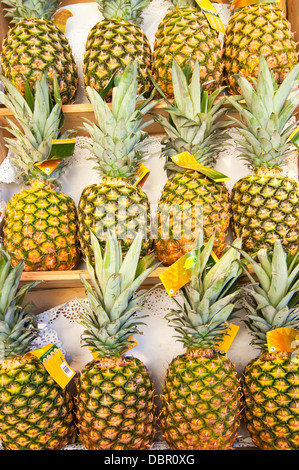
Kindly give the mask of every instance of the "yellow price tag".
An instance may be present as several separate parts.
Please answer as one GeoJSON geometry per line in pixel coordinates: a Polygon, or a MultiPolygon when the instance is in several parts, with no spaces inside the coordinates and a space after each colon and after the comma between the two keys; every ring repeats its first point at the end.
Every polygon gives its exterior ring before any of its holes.
{"type": "Polygon", "coordinates": [[[68,384],[75,374],[74,370],[70,368],[65,359],[62,353],[58,347],[54,344],[50,343],[50,344],[29,352],[39,358],[43,364],[45,368],[54,380],[63,388],[68,384]]]}
{"type": "Polygon", "coordinates": [[[209,178],[216,182],[221,182],[226,181],[232,179],[222,173],[215,170],[211,168],[206,167],[202,164],[198,163],[193,155],[187,151],[186,151],[171,157],[173,162],[179,166],[197,171],[203,174],[209,178]]]}
{"type": "Polygon", "coordinates": [[[284,352],[294,353],[297,349],[299,354],[299,331],[292,328],[283,327],[278,329],[267,331],[267,339],[268,353],[284,352]]]}
{"type": "Polygon", "coordinates": [[[48,175],[49,175],[57,168],[61,161],[61,159],[49,159],[51,160],[46,160],[42,162],[38,162],[34,164],[37,167],[42,171],[48,175]]]}
{"type": "Polygon", "coordinates": [[[143,186],[149,175],[149,169],[143,164],[141,164],[136,174],[129,183],[133,186],[137,186],[137,185],[141,187],[143,186]]]}
{"type": "Polygon", "coordinates": [[[196,257],[190,253],[187,253],[174,263],[163,271],[159,277],[165,288],[167,292],[170,297],[174,295],[178,290],[190,281],[191,277],[191,269],[195,261],[196,257]]]}
{"type": "MultiPolygon", "coordinates": [[[[256,5],[257,4],[261,2],[258,0],[233,0],[230,9],[233,10],[237,8],[242,8],[248,6],[256,5]]],[[[271,3],[278,3],[278,0],[271,0],[271,3]]]]}
{"type": "Polygon", "coordinates": [[[223,339],[217,346],[218,349],[219,347],[219,350],[224,352],[227,353],[239,330],[239,326],[231,324],[228,329],[223,339]]]}
{"type": "Polygon", "coordinates": [[[221,19],[216,9],[209,0],[196,0],[196,2],[203,11],[211,27],[212,28],[224,34],[225,34],[225,29],[221,19]]]}
{"type": "Polygon", "coordinates": [[[53,19],[55,23],[59,28],[62,32],[65,32],[66,25],[68,18],[72,17],[73,15],[70,11],[66,9],[63,9],[57,12],[53,15],[53,19]]]}

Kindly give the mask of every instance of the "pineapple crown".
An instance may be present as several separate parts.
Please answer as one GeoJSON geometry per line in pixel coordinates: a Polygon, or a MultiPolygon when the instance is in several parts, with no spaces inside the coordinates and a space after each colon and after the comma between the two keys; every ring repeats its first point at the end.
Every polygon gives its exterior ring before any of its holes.
{"type": "Polygon", "coordinates": [[[191,280],[187,285],[180,289],[182,303],[173,297],[174,302],[178,305],[178,310],[171,310],[166,317],[179,335],[177,337],[178,341],[182,342],[186,348],[217,348],[218,343],[223,339],[229,326],[228,322],[235,310],[235,300],[240,290],[238,286],[238,279],[242,271],[239,264],[240,255],[234,247],[241,248],[241,239],[236,239],[231,247],[227,247],[223,255],[216,263],[212,262],[211,256],[215,235],[209,239],[205,246],[200,246],[194,250],[195,260],[191,273],[191,280]]]}
{"type": "Polygon", "coordinates": [[[230,116],[233,123],[237,123],[236,131],[242,136],[241,140],[236,139],[240,153],[239,157],[247,162],[249,167],[282,167],[290,155],[295,152],[290,137],[298,123],[290,121],[299,103],[299,63],[292,69],[278,88],[273,75],[269,69],[265,58],[261,55],[259,61],[259,72],[257,80],[251,79],[251,83],[247,78],[237,75],[237,81],[241,91],[241,96],[227,97],[228,102],[238,111],[241,119],[230,116]]]}
{"type": "Polygon", "coordinates": [[[79,322],[85,329],[82,335],[82,342],[100,357],[119,356],[134,343],[133,334],[141,334],[138,327],[144,323],[137,318],[133,315],[140,309],[146,297],[155,287],[141,294],[134,295],[143,282],[158,265],[154,260],[155,256],[151,254],[140,259],[140,254],[143,237],[138,234],[123,258],[121,245],[114,231],[107,234],[105,249],[103,253],[96,236],[91,231],[91,241],[94,253],[94,267],[87,258],[87,266],[90,277],[91,284],[81,275],[81,280],[85,288],[88,304],[78,299],[83,310],[79,314],[80,318],[79,322]]]}
{"type": "Polygon", "coordinates": [[[171,0],[174,8],[185,8],[190,7],[195,8],[199,8],[197,2],[194,0],[171,0]]]}
{"type": "Polygon", "coordinates": [[[6,17],[11,19],[11,23],[17,23],[20,19],[27,18],[36,18],[51,19],[52,16],[58,8],[60,4],[60,0],[1,0],[6,7],[4,8],[5,16],[6,17]]]}
{"type": "MultiPolygon", "coordinates": [[[[184,151],[191,153],[199,163],[212,168],[215,164],[222,145],[228,138],[226,121],[219,119],[227,112],[223,105],[225,98],[217,99],[224,88],[219,88],[210,94],[201,86],[200,75],[200,66],[196,60],[193,72],[191,72],[190,61],[184,71],[174,58],[172,68],[172,79],[174,94],[174,102],[171,103],[156,84],[168,106],[166,110],[169,114],[169,120],[164,116],[157,114],[154,115],[154,119],[163,127],[168,137],[164,138],[162,142],[163,146],[162,154],[168,157],[176,155],[184,151]]],[[[165,165],[167,169],[177,171],[185,171],[171,161],[165,165]]]]}
{"type": "Polygon", "coordinates": [[[32,343],[38,335],[36,315],[27,312],[32,304],[23,305],[24,298],[29,290],[38,284],[38,282],[30,283],[19,288],[20,281],[24,266],[21,262],[13,268],[11,264],[11,258],[5,250],[0,244],[0,363],[6,358],[10,358],[24,354],[29,351],[32,343]]]}
{"type": "Polygon", "coordinates": [[[143,118],[150,109],[156,105],[157,101],[153,101],[149,98],[143,101],[137,106],[138,95],[137,94],[137,60],[128,64],[121,75],[120,79],[117,79],[117,86],[113,86],[112,97],[112,105],[111,109],[98,92],[93,88],[87,86],[86,90],[94,111],[96,123],[93,123],[87,119],[84,119],[84,128],[90,135],[92,142],[83,145],[94,155],[90,158],[95,160],[97,164],[96,168],[101,176],[130,179],[135,175],[141,163],[147,156],[143,150],[145,145],[144,141],[149,134],[143,132],[143,128],[150,124],[150,121],[142,123],[143,118]]]}
{"type": "Polygon", "coordinates": [[[273,251],[269,252],[265,249],[260,249],[255,257],[249,255],[241,249],[240,252],[245,259],[241,264],[252,285],[244,287],[241,302],[247,312],[247,318],[246,323],[253,337],[252,344],[267,352],[267,332],[279,328],[286,327],[299,329],[299,252],[292,254],[287,254],[284,250],[280,240],[275,240],[273,251]],[[246,260],[251,267],[256,278],[253,277],[246,264],[246,260]]]}
{"type": "Polygon", "coordinates": [[[53,78],[53,91],[55,104],[53,104],[50,88],[45,73],[41,79],[36,81],[36,90],[34,96],[26,82],[25,98],[20,92],[6,77],[0,76],[6,89],[6,93],[0,92],[0,102],[6,106],[13,114],[19,126],[14,123],[11,119],[6,118],[9,125],[6,130],[15,138],[5,137],[7,148],[12,152],[10,159],[18,172],[17,177],[22,179],[25,184],[35,179],[53,182],[62,174],[66,163],[64,158],[56,169],[49,175],[40,169],[36,164],[46,161],[50,154],[52,147],[53,140],[66,138],[74,131],[68,130],[62,134],[60,133],[64,123],[64,118],[57,80],[55,76],[53,78]]]}
{"type": "Polygon", "coordinates": [[[135,24],[140,25],[142,22],[142,17],[141,17],[143,10],[147,7],[151,0],[96,0],[98,4],[100,12],[102,13],[105,19],[116,18],[120,18],[126,21],[134,22],[135,24]]]}

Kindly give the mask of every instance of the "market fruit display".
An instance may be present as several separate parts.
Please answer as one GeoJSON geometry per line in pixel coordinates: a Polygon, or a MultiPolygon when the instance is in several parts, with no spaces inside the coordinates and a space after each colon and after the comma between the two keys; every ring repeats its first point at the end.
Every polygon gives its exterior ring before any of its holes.
{"type": "Polygon", "coordinates": [[[158,259],[165,265],[171,265],[187,252],[193,249],[199,228],[203,230],[205,240],[209,239],[215,231],[214,251],[219,257],[224,249],[230,221],[230,197],[229,192],[224,182],[217,182],[199,171],[179,166],[169,157],[174,157],[186,151],[194,157],[197,163],[204,165],[206,169],[214,168],[221,146],[229,139],[226,132],[227,124],[224,118],[226,110],[224,106],[225,97],[219,95],[223,89],[219,88],[210,94],[201,85],[199,62],[195,64],[190,82],[178,63],[174,59],[172,78],[175,99],[173,103],[167,101],[167,109],[170,119],[160,114],[155,114],[154,119],[162,125],[167,136],[162,140],[162,155],[167,159],[165,167],[169,172],[169,178],[163,188],[158,205],[158,224],[157,237],[155,241],[155,252],[158,259]]]}
{"type": "Polygon", "coordinates": [[[298,312],[298,275],[299,269],[298,252],[294,255],[287,255],[280,241],[275,241],[273,253],[269,253],[266,249],[260,249],[255,260],[243,251],[244,267],[252,287],[245,290],[243,296],[243,305],[247,312],[247,325],[252,336],[252,343],[261,353],[247,365],[244,372],[243,385],[245,400],[245,415],[247,428],[254,443],[262,450],[298,450],[299,446],[298,403],[298,376],[299,372],[298,357],[293,353],[283,347],[273,350],[268,347],[267,333],[278,334],[281,329],[291,329],[298,332],[299,319],[298,312]],[[248,270],[245,262],[251,263],[252,272],[248,270]]]}
{"type": "Polygon", "coordinates": [[[142,29],[140,25],[142,21],[141,15],[145,7],[149,4],[150,0],[124,0],[111,2],[111,0],[97,0],[100,11],[104,17],[104,19],[95,24],[89,33],[86,41],[83,65],[84,83],[86,87],[89,86],[100,92],[104,89],[114,75],[119,75],[132,60],[138,61],[138,94],[149,92],[152,86],[149,76],[151,74],[152,60],[152,53],[149,41],[142,29]]]}
{"type": "Polygon", "coordinates": [[[106,231],[110,229],[115,230],[122,244],[123,253],[127,250],[135,237],[136,231],[142,230],[143,238],[142,255],[146,254],[151,248],[150,204],[147,195],[139,185],[135,185],[133,181],[141,164],[147,155],[145,151],[145,141],[147,134],[142,130],[149,124],[143,121],[143,117],[155,106],[156,102],[150,99],[144,100],[136,107],[137,101],[137,61],[133,61],[125,68],[117,85],[113,87],[112,104],[111,108],[94,88],[88,86],[86,90],[94,111],[96,122],[84,121],[84,126],[92,141],[83,145],[91,151],[96,164],[95,169],[99,175],[99,183],[90,185],[83,189],[78,205],[79,232],[82,249],[86,257],[93,258],[89,231],[93,231],[104,246],[106,237],[106,231]]]}
{"type": "Polygon", "coordinates": [[[298,62],[298,54],[296,50],[296,45],[290,23],[285,17],[284,14],[277,3],[263,0],[258,0],[252,5],[248,5],[237,8],[230,18],[226,30],[223,58],[225,66],[224,75],[229,87],[229,91],[234,94],[238,94],[240,90],[234,74],[239,74],[249,79],[258,77],[259,63],[260,54],[264,56],[268,65],[274,76],[277,83],[281,83],[289,72],[298,62]]]}
{"type": "Polygon", "coordinates": [[[233,107],[238,111],[240,118],[231,117],[238,124],[235,129],[242,138],[236,141],[240,158],[244,159],[252,170],[252,174],[242,178],[234,185],[231,196],[232,208],[232,226],[235,237],[242,237],[244,249],[251,254],[262,248],[272,249],[275,240],[280,240],[288,251],[293,252],[298,251],[299,237],[299,189],[298,182],[283,173],[283,168],[289,156],[293,154],[295,150],[290,139],[292,133],[298,124],[291,118],[294,114],[299,102],[297,87],[299,82],[299,65],[295,66],[278,88],[265,59],[261,55],[259,65],[259,74],[257,82],[253,86],[246,78],[238,76],[237,80],[242,92],[242,100],[227,97],[233,107]]]}
{"type": "Polygon", "coordinates": [[[0,298],[0,339],[1,354],[0,371],[0,440],[6,450],[59,450],[71,440],[75,431],[72,396],[67,390],[60,387],[45,368],[40,359],[30,352],[34,349],[33,342],[38,338],[39,332],[37,322],[37,316],[28,309],[29,305],[23,305],[25,295],[38,283],[34,282],[19,286],[24,266],[22,262],[12,268],[10,256],[1,245],[0,250],[0,277],[1,281],[0,298]]]}
{"type": "Polygon", "coordinates": [[[202,81],[208,89],[213,89],[218,87],[222,84],[224,63],[222,57],[222,47],[218,32],[211,27],[203,11],[195,0],[172,0],[173,6],[160,23],[157,29],[153,52],[153,77],[168,98],[173,98],[172,75],[172,62],[174,57],[182,68],[190,61],[193,68],[196,61],[200,62],[200,73],[202,81]]]}
{"type": "Polygon", "coordinates": [[[80,256],[76,207],[72,198],[59,190],[59,179],[66,167],[66,159],[63,159],[54,166],[50,172],[44,171],[56,162],[49,159],[54,140],[63,140],[70,135],[71,130],[60,132],[64,123],[61,100],[57,81],[54,76],[53,89],[56,103],[52,103],[51,94],[47,79],[44,74],[40,81],[36,81],[36,90],[34,95],[27,89],[26,98],[4,77],[1,77],[7,93],[0,92],[0,100],[12,113],[18,124],[14,124],[12,120],[7,118],[8,125],[7,130],[13,136],[4,138],[7,146],[12,151],[11,161],[16,170],[19,180],[25,187],[13,195],[7,204],[3,240],[5,248],[10,255],[13,266],[24,260],[24,271],[71,270],[77,263],[80,256]]]}
{"type": "MultiPolygon", "coordinates": [[[[174,308],[166,315],[176,334],[176,339],[184,344],[185,352],[174,358],[168,366],[162,397],[162,410],[159,422],[165,439],[172,450],[230,450],[236,438],[240,422],[240,385],[234,365],[223,352],[219,344],[224,337],[229,326],[229,320],[235,309],[235,298],[239,290],[238,279],[242,271],[238,262],[239,254],[232,246],[228,248],[218,262],[209,264],[213,246],[213,236],[204,247],[199,246],[195,251],[196,257],[191,272],[191,281],[180,289],[181,300],[174,298],[174,308]]],[[[241,247],[240,240],[234,240],[234,246],[241,247]]]]}
{"type": "Polygon", "coordinates": [[[53,87],[50,79],[56,74],[63,105],[74,102],[78,84],[78,75],[77,66],[69,43],[63,31],[57,26],[52,18],[61,1],[56,0],[31,0],[24,2],[17,0],[2,0],[5,16],[9,19],[11,26],[4,39],[1,54],[2,74],[7,78],[24,94],[26,81],[34,92],[36,79],[40,80],[45,72],[49,79],[49,87],[53,87]]]}
{"type": "Polygon", "coordinates": [[[76,408],[79,437],[87,449],[94,450],[140,450],[149,448],[152,444],[155,432],[155,409],[153,383],[149,372],[141,360],[124,353],[134,346],[134,335],[138,334],[142,320],[142,315],[133,316],[141,307],[150,290],[136,294],[137,289],[157,265],[152,254],[140,259],[142,237],[138,233],[127,254],[123,256],[120,242],[112,231],[107,238],[105,250],[102,250],[97,238],[91,232],[91,241],[94,252],[95,268],[88,261],[88,268],[90,275],[90,283],[81,275],[81,280],[85,287],[88,304],[81,302],[82,309],[79,313],[79,321],[83,326],[82,340],[83,346],[88,347],[94,356],[94,360],[90,361],[81,371],[78,381],[78,391],[76,401],[76,408]]]}

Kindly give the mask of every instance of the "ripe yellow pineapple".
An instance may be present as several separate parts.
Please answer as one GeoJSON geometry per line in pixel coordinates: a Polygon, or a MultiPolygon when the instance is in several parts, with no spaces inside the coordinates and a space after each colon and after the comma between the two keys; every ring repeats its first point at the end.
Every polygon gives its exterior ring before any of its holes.
{"type": "Polygon", "coordinates": [[[259,75],[256,84],[251,85],[250,81],[244,77],[239,76],[237,80],[242,93],[242,101],[237,97],[228,97],[229,102],[239,113],[240,119],[231,116],[234,121],[238,123],[236,130],[242,138],[236,141],[241,158],[246,161],[252,170],[252,174],[242,178],[234,185],[231,196],[232,208],[232,225],[234,236],[243,238],[243,249],[252,254],[262,248],[272,249],[275,240],[279,239],[287,250],[294,252],[299,248],[299,186],[297,181],[283,174],[283,167],[286,163],[287,159],[294,151],[290,136],[296,126],[296,122],[289,121],[299,104],[298,92],[294,91],[299,82],[299,64],[294,67],[279,87],[273,79],[265,58],[261,55],[259,65],[259,75]]]}
{"type": "Polygon", "coordinates": [[[60,4],[60,0],[28,0],[24,2],[17,0],[3,0],[5,16],[11,21],[11,26],[3,42],[1,56],[2,73],[24,94],[26,81],[34,92],[36,80],[40,80],[43,74],[47,73],[49,84],[52,90],[52,80],[53,74],[57,76],[62,102],[64,104],[73,103],[78,85],[78,78],[77,67],[68,41],[66,37],[53,20],[52,16],[60,4]]]}
{"type": "Polygon", "coordinates": [[[139,185],[132,182],[140,166],[146,155],[143,149],[145,139],[147,135],[142,129],[149,123],[142,123],[143,117],[156,103],[149,98],[137,106],[137,61],[129,63],[123,72],[118,85],[113,88],[113,96],[111,109],[96,90],[90,87],[86,89],[95,114],[96,124],[85,120],[84,125],[91,138],[91,143],[85,145],[93,154],[91,158],[95,160],[96,164],[95,168],[99,174],[99,183],[90,185],[83,189],[78,206],[79,232],[82,249],[87,257],[93,257],[90,241],[90,231],[93,231],[104,246],[107,230],[115,230],[125,253],[135,237],[136,231],[142,230],[143,238],[142,255],[146,254],[151,248],[150,205],[146,194],[139,185]]]}
{"type": "Polygon", "coordinates": [[[30,283],[20,288],[19,284],[23,269],[23,262],[12,268],[9,254],[0,246],[0,269],[1,281],[0,298],[1,302],[0,315],[0,420],[0,440],[6,450],[59,450],[71,440],[75,430],[72,398],[69,392],[58,385],[46,370],[40,359],[30,352],[34,349],[33,342],[39,335],[37,327],[37,317],[28,311],[28,306],[23,306],[23,300],[28,291],[38,283],[30,283]]]}
{"type": "MultiPolygon", "coordinates": [[[[182,342],[186,351],[172,360],[167,370],[162,398],[162,409],[160,417],[160,424],[164,437],[171,448],[177,450],[230,450],[237,436],[240,422],[240,386],[234,365],[223,351],[219,350],[219,346],[227,331],[229,319],[235,308],[235,298],[239,290],[237,281],[242,269],[239,268],[237,251],[232,247],[228,248],[219,261],[211,266],[210,258],[214,241],[212,236],[204,248],[199,247],[191,253],[197,256],[192,270],[190,283],[180,289],[181,300],[173,298],[175,307],[166,317],[177,333],[176,338],[182,342]]],[[[234,246],[240,247],[240,240],[235,240],[234,246]]]]}
{"type": "Polygon", "coordinates": [[[1,92],[0,101],[14,114],[19,126],[8,120],[9,125],[6,129],[14,136],[5,138],[7,147],[13,152],[10,157],[19,177],[21,182],[28,186],[13,195],[7,205],[4,229],[4,246],[11,256],[13,266],[21,261],[25,262],[25,271],[64,270],[72,269],[76,264],[80,256],[79,241],[77,231],[77,215],[74,201],[67,195],[59,190],[59,184],[57,180],[65,168],[65,163],[63,159],[57,166],[54,160],[48,160],[54,140],[59,140],[69,136],[69,131],[61,134],[63,122],[62,104],[55,76],[53,80],[56,104],[52,104],[51,94],[46,77],[44,74],[41,80],[36,82],[36,90],[34,98],[28,88],[25,99],[21,94],[5,77],[1,77],[6,89],[6,94],[1,92]],[[54,164],[54,171],[48,173],[46,167],[50,168],[54,164]]]}
{"type": "Polygon", "coordinates": [[[299,268],[299,253],[292,255],[287,255],[280,241],[275,241],[273,253],[261,248],[255,258],[242,251],[240,251],[252,269],[250,273],[244,263],[244,269],[252,286],[244,290],[243,305],[247,313],[246,323],[253,338],[252,344],[260,350],[260,354],[249,362],[244,371],[243,384],[246,425],[253,441],[261,450],[299,450],[299,385],[298,342],[295,338],[299,333],[299,301],[298,294],[299,280],[298,276],[299,268]],[[290,343],[291,348],[285,347],[286,337],[281,341],[276,340],[274,348],[268,341],[268,335],[277,336],[282,333],[288,334],[288,330],[295,333],[294,340],[295,347],[290,343]]]}
{"type": "Polygon", "coordinates": [[[281,83],[288,73],[298,62],[298,54],[296,50],[296,46],[289,21],[285,18],[283,13],[277,3],[263,0],[256,0],[254,4],[249,5],[238,8],[229,21],[226,31],[223,56],[225,67],[224,76],[228,83],[230,92],[237,95],[240,91],[234,75],[237,74],[248,78],[253,77],[257,78],[259,67],[259,59],[260,55],[264,56],[270,69],[274,74],[275,79],[277,83],[281,83]]]}
{"type": "Polygon", "coordinates": [[[174,57],[182,68],[190,61],[193,68],[197,60],[200,65],[200,72],[202,83],[210,81],[210,83],[206,85],[208,89],[214,89],[218,87],[222,84],[224,63],[222,59],[222,48],[218,32],[211,28],[209,23],[204,13],[195,0],[172,0],[173,7],[165,16],[158,27],[154,44],[153,59],[153,77],[163,91],[169,99],[173,98],[172,75],[172,62],[174,57]]]}
{"type": "Polygon", "coordinates": [[[157,237],[155,241],[155,250],[157,258],[165,265],[169,265],[176,261],[183,255],[194,248],[194,243],[199,229],[203,230],[205,241],[215,233],[214,253],[220,256],[224,249],[230,220],[230,197],[229,192],[224,182],[217,182],[208,176],[214,166],[222,145],[227,139],[226,129],[227,123],[220,118],[225,114],[224,97],[220,97],[221,87],[210,94],[201,87],[199,64],[196,62],[190,83],[178,63],[174,58],[172,78],[175,99],[174,103],[168,102],[167,110],[172,120],[160,115],[154,115],[154,119],[162,125],[167,135],[162,142],[162,154],[168,158],[165,168],[169,171],[170,175],[162,191],[158,206],[158,224],[157,237]],[[207,171],[203,172],[181,167],[168,159],[186,151],[194,157],[197,163],[205,166],[207,171]]]}
{"type": "Polygon", "coordinates": [[[149,77],[151,73],[152,57],[151,46],[145,34],[141,28],[142,17],[141,16],[143,10],[148,4],[150,0],[120,0],[111,2],[111,0],[97,0],[99,8],[104,17],[104,19],[95,24],[89,33],[86,41],[83,65],[84,82],[85,86],[89,86],[100,92],[104,89],[114,74],[120,75],[130,61],[138,61],[138,94],[149,92],[152,86],[149,77]]]}
{"type": "Polygon", "coordinates": [[[81,302],[82,309],[79,313],[79,322],[83,325],[82,342],[84,346],[89,347],[94,357],[83,369],[79,377],[76,409],[79,437],[87,449],[94,450],[143,450],[152,446],[155,430],[155,408],[153,396],[153,385],[149,372],[140,359],[124,353],[134,345],[133,335],[138,334],[142,318],[133,315],[142,307],[143,301],[150,291],[133,296],[144,280],[157,266],[153,255],[148,255],[139,261],[142,243],[141,234],[137,235],[124,258],[119,241],[112,231],[107,238],[104,253],[96,237],[91,232],[91,241],[94,252],[94,269],[88,259],[87,264],[92,283],[80,277],[85,287],[88,304],[81,302]]]}

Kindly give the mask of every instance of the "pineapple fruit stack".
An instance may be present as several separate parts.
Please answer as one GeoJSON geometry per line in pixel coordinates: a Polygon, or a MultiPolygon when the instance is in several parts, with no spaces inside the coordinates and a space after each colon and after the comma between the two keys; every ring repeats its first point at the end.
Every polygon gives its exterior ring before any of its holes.
{"type": "Polygon", "coordinates": [[[61,134],[64,118],[57,79],[53,76],[53,92],[56,103],[52,103],[51,93],[47,78],[44,74],[41,79],[36,82],[34,97],[28,88],[25,99],[17,88],[3,76],[2,79],[7,93],[0,92],[0,100],[13,114],[19,125],[14,124],[12,120],[7,119],[9,125],[7,129],[13,136],[5,138],[7,146],[12,152],[11,160],[16,169],[21,182],[30,187],[15,193],[8,202],[6,212],[4,232],[4,245],[11,257],[12,264],[16,265],[23,260],[25,264],[25,271],[70,270],[75,266],[79,258],[80,251],[77,230],[77,216],[75,203],[70,197],[59,190],[58,179],[65,169],[65,163],[62,158],[60,163],[54,166],[49,173],[45,170],[53,165],[53,160],[48,160],[54,140],[64,139],[69,136],[70,131],[61,134]]]}
{"type": "Polygon", "coordinates": [[[134,315],[141,307],[150,290],[143,293],[135,293],[150,273],[157,267],[157,262],[153,261],[154,256],[148,255],[140,259],[142,237],[138,233],[125,256],[115,232],[110,232],[107,238],[104,252],[102,252],[98,239],[91,233],[91,241],[94,252],[94,269],[91,262],[87,262],[91,280],[91,285],[81,276],[87,294],[88,304],[80,302],[83,310],[79,313],[80,321],[84,328],[82,339],[83,345],[89,348],[94,356],[93,360],[84,367],[79,378],[77,400],[77,419],[80,438],[88,450],[139,450],[146,449],[152,445],[155,431],[155,422],[152,379],[144,364],[137,358],[125,355],[126,351],[134,347],[134,334],[138,334],[142,318],[134,315]]]}
{"type": "MultiPolygon", "coordinates": [[[[52,18],[60,3],[60,0],[30,0],[26,1],[14,0],[3,0],[5,16],[9,19],[11,26],[3,42],[1,56],[2,73],[24,94],[26,81],[34,92],[36,80],[40,80],[42,75],[46,73],[49,79],[56,75],[63,104],[73,103],[78,85],[78,76],[77,67],[68,41],[64,34],[55,23],[52,18]]],[[[52,88],[51,80],[49,80],[50,87],[52,88]]]]}
{"type": "MultiPolygon", "coordinates": [[[[171,310],[167,317],[177,334],[177,339],[183,343],[187,352],[174,358],[167,369],[162,399],[162,408],[160,423],[164,437],[172,449],[181,450],[231,450],[238,432],[240,421],[240,386],[234,366],[218,346],[227,333],[230,318],[235,309],[235,298],[239,292],[238,279],[242,271],[238,262],[239,252],[232,247],[228,248],[219,261],[210,267],[214,235],[202,250],[200,246],[195,250],[196,256],[189,283],[181,289],[182,302],[175,300],[177,309],[171,310]]],[[[240,239],[234,242],[235,247],[240,247],[240,239]]]]}
{"type": "Polygon", "coordinates": [[[20,287],[20,281],[24,266],[22,262],[12,268],[10,256],[1,245],[0,250],[0,302],[1,306],[0,315],[0,421],[0,441],[6,450],[59,450],[72,439],[75,431],[72,396],[66,389],[62,389],[46,370],[40,359],[31,353],[34,348],[33,343],[39,334],[36,315],[29,312],[30,305],[23,305],[24,296],[38,283],[31,283],[20,287]]]}
{"type": "MultiPolygon", "coordinates": [[[[258,77],[260,55],[263,55],[277,82],[281,83],[289,72],[298,62],[298,54],[296,50],[296,46],[290,24],[285,17],[278,4],[267,0],[256,0],[253,4],[243,5],[236,9],[235,13],[231,16],[227,26],[224,45],[223,59],[225,68],[224,75],[229,87],[229,91],[233,94],[241,93],[236,79],[235,74],[239,74],[249,79],[258,77]]],[[[233,5],[238,6],[238,0],[232,0],[233,5]]]]}
{"type": "Polygon", "coordinates": [[[275,82],[264,57],[260,56],[258,81],[253,86],[246,78],[239,76],[237,80],[242,92],[242,101],[228,97],[229,102],[239,113],[240,119],[231,117],[239,126],[235,128],[242,138],[236,142],[241,156],[252,170],[252,174],[244,177],[236,183],[232,191],[232,225],[235,237],[243,237],[244,250],[253,254],[261,248],[271,249],[276,240],[281,240],[286,249],[293,253],[298,250],[299,238],[299,183],[283,173],[283,167],[286,163],[288,156],[295,151],[289,138],[297,125],[294,121],[290,121],[299,103],[297,87],[299,83],[299,64],[297,64],[287,76],[279,88],[275,82]]]}
{"type": "Polygon", "coordinates": [[[158,27],[154,44],[153,59],[153,76],[155,80],[169,99],[173,98],[172,73],[172,67],[173,57],[183,69],[189,60],[193,68],[197,60],[200,65],[200,73],[202,81],[208,89],[213,89],[218,87],[222,84],[224,63],[222,59],[222,49],[218,32],[211,27],[204,13],[195,0],[172,0],[173,8],[167,13],[158,27]]]}
{"type": "Polygon", "coordinates": [[[137,62],[136,60],[127,65],[117,85],[113,87],[111,109],[94,88],[90,87],[86,89],[95,114],[96,124],[85,119],[84,126],[91,139],[91,143],[84,144],[93,154],[99,176],[99,183],[90,185],[83,189],[78,206],[79,232],[82,249],[86,257],[93,258],[90,240],[91,229],[104,244],[107,230],[115,230],[122,244],[123,252],[127,251],[135,237],[136,231],[142,230],[143,234],[142,255],[146,254],[151,248],[150,227],[150,207],[147,195],[138,185],[133,184],[133,180],[146,156],[144,148],[147,135],[143,130],[148,123],[142,122],[144,116],[157,103],[149,98],[141,103],[136,107],[138,97],[137,62]]]}
{"type": "Polygon", "coordinates": [[[149,76],[151,72],[152,62],[152,53],[150,44],[140,25],[144,8],[149,4],[150,0],[120,0],[111,2],[111,0],[97,0],[100,11],[105,18],[93,26],[88,35],[86,43],[83,66],[84,82],[86,87],[91,87],[99,92],[105,88],[114,74],[119,76],[131,60],[136,60],[138,64],[138,93],[145,93],[150,91],[151,87],[151,82],[149,76]]]}
{"type": "Polygon", "coordinates": [[[227,123],[223,118],[226,111],[224,104],[225,98],[220,96],[223,89],[219,88],[210,94],[201,86],[200,71],[200,64],[196,61],[190,81],[174,58],[172,69],[172,81],[175,100],[172,104],[165,96],[168,105],[166,109],[170,117],[169,119],[159,114],[154,115],[154,119],[161,124],[167,135],[162,142],[162,153],[167,159],[165,167],[169,172],[169,178],[164,187],[158,205],[158,223],[157,238],[155,242],[155,250],[157,258],[166,266],[170,265],[176,261],[183,255],[194,248],[194,243],[199,230],[203,229],[205,241],[209,239],[215,231],[214,251],[219,257],[223,251],[230,221],[230,199],[229,192],[224,182],[217,182],[206,175],[215,165],[220,150],[228,137],[226,131],[227,123]],[[194,157],[196,162],[206,167],[205,175],[195,169],[189,169],[179,165],[170,159],[186,151],[194,157]]]}

